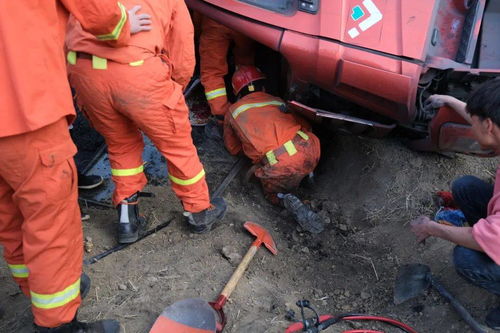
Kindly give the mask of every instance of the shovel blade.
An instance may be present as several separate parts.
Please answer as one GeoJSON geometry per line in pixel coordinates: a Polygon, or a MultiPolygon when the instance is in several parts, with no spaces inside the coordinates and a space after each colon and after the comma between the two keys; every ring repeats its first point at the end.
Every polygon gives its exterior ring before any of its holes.
{"type": "Polygon", "coordinates": [[[217,325],[217,314],[206,301],[199,299],[187,299],[176,302],[167,307],[157,319],[154,324],[149,333],[216,333],[217,325]]]}
{"type": "Polygon", "coordinates": [[[430,285],[431,281],[430,276],[431,276],[430,269],[428,266],[420,264],[409,264],[403,266],[400,270],[397,277],[394,290],[394,303],[397,305],[417,296],[427,289],[430,285]]]}

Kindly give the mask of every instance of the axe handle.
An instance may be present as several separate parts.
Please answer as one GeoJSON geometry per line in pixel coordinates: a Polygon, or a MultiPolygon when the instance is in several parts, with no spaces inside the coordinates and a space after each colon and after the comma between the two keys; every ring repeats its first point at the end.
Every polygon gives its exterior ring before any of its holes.
{"type": "Polygon", "coordinates": [[[431,284],[443,297],[447,299],[456,311],[460,316],[469,326],[473,332],[478,333],[486,333],[484,329],[480,325],[471,315],[457,299],[451,294],[435,279],[431,276],[431,284]]]}
{"type": "Polygon", "coordinates": [[[221,296],[224,296],[227,301],[234,290],[237,284],[241,278],[258,250],[258,246],[252,245],[249,249],[244,257],[231,277],[229,281],[221,293],[221,296]]]}

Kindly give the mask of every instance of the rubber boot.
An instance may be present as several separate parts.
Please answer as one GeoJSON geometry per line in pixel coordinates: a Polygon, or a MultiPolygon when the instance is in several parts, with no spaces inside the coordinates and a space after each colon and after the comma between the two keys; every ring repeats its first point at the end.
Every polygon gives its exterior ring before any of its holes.
{"type": "Polygon", "coordinates": [[[294,218],[304,230],[316,234],[322,232],[324,228],[323,222],[320,216],[314,212],[308,207],[298,198],[292,194],[278,194],[278,196],[282,201],[285,208],[292,214],[294,218]]]}
{"type": "Polygon", "coordinates": [[[191,231],[194,233],[200,234],[209,232],[214,224],[214,223],[223,218],[227,209],[227,206],[223,198],[214,198],[212,202],[210,207],[200,212],[196,213],[185,212],[184,214],[187,218],[191,231]]]}
{"type": "Polygon", "coordinates": [[[75,318],[72,322],[53,328],[48,328],[35,325],[34,333],[120,333],[120,326],[118,321],[114,320],[104,320],[93,322],[88,323],[80,322],[75,318]]]}
{"type": "Polygon", "coordinates": [[[117,206],[119,222],[118,229],[118,242],[121,244],[132,243],[138,240],[139,234],[143,232],[147,223],[143,217],[139,216],[139,212],[138,201],[139,193],[137,193],[124,200],[117,206]]]}

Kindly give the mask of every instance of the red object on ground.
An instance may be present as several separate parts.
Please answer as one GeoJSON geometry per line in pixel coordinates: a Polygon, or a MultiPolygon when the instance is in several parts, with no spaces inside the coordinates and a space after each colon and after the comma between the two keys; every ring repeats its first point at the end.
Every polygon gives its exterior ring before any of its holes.
{"type": "Polygon", "coordinates": [[[296,188],[304,177],[314,170],[320,158],[320,145],[319,140],[310,130],[310,126],[306,120],[294,114],[284,112],[279,108],[284,105],[283,100],[262,92],[256,92],[247,95],[231,106],[225,117],[224,126],[224,143],[229,152],[234,155],[242,151],[251,159],[254,164],[260,164],[256,169],[255,174],[261,181],[267,199],[274,203],[278,203],[276,193],[288,193],[296,188]]]}
{"type": "Polygon", "coordinates": [[[442,206],[446,208],[453,209],[458,209],[458,208],[455,203],[451,192],[447,191],[439,191],[435,194],[442,199],[442,206]]]}
{"type": "Polygon", "coordinates": [[[230,105],[227,98],[227,92],[224,78],[228,73],[227,56],[231,43],[235,44],[232,50],[236,66],[247,65],[254,65],[254,42],[249,38],[242,34],[214,21],[207,17],[203,17],[202,22],[199,50],[200,56],[200,62],[201,82],[204,87],[206,97],[211,109],[212,114],[217,115],[224,116],[230,105]]]}

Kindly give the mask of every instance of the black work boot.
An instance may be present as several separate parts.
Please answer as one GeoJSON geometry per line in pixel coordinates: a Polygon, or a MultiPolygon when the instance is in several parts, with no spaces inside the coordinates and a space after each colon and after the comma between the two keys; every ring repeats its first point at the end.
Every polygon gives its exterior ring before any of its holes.
{"type": "Polygon", "coordinates": [[[137,193],[124,200],[117,206],[119,222],[118,231],[118,242],[122,244],[127,243],[132,243],[138,240],[139,234],[144,231],[146,226],[146,222],[144,218],[139,215],[138,201],[139,193],[137,193]]]}
{"type": "Polygon", "coordinates": [[[209,232],[214,224],[217,220],[221,220],[224,216],[227,209],[227,206],[223,198],[213,198],[210,207],[198,213],[192,213],[186,212],[183,214],[187,217],[188,223],[192,232],[200,234],[209,232]]]}
{"type": "Polygon", "coordinates": [[[500,330],[500,306],[498,306],[490,311],[486,317],[485,321],[488,327],[495,330],[500,330]]]}
{"type": "Polygon", "coordinates": [[[53,328],[41,327],[35,324],[35,333],[120,333],[120,326],[118,321],[114,320],[104,320],[93,322],[88,323],[80,322],[75,318],[72,322],[53,328]]]}

